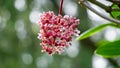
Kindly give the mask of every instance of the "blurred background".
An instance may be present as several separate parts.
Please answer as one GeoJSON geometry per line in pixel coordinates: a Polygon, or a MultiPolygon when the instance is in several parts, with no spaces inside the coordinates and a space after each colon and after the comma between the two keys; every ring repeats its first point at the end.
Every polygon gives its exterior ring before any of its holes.
{"type": "MultiPolygon", "coordinates": [[[[39,14],[43,12],[50,11],[54,11],[57,16],[59,9],[59,1],[61,0],[0,0],[0,68],[114,68],[114,65],[111,64],[108,59],[103,58],[94,54],[94,49],[95,51],[97,42],[99,42],[104,39],[105,40],[112,41],[116,39],[120,33],[119,30],[112,28],[107,28],[107,29],[92,37],[81,41],[76,41],[75,38],[73,38],[72,45],[65,50],[65,52],[60,55],[49,56],[47,53],[41,53],[41,46],[39,45],[40,41],[37,38],[39,30],[39,28],[37,24],[36,23],[39,19],[39,14]]],[[[101,18],[90,11],[79,5],[76,0],[64,0],[63,11],[63,15],[65,14],[77,17],[79,20],[80,18],[80,23],[78,26],[78,27],[81,32],[81,33],[93,27],[107,22],[107,21],[101,18]]],[[[109,15],[99,8],[93,5],[91,6],[93,6],[101,12],[103,12],[107,15],[109,15]]],[[[109,5],[110,3],[104,1],[106,0],[100,0],[103,2],[109,5]]],[[[120,58],[119,61],[117,62],[120,62],[120,58]]]]}

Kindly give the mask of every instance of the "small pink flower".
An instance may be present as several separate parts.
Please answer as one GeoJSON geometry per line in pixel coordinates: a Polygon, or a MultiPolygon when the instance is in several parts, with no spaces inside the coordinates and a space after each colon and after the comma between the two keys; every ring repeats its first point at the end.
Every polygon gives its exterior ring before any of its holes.
{"type": "Polygon", "coordinates": [[[71,45],[72,37],[73,36],[78,36],[80,32],[79,31],[77,28],[77,26],[79,23],[79,19],[77,19],[74,17],[66,15],[63,17],[60,15],[57,16],[51,11],[43,13],[40,15],[40,19],[38,23],[38,24],[40,27],[40,32],[38,34],[38,39],[42,40],[43,41],[39,44],[42,46],[43,50],[41,51],[46,52],[51,55],[53,55],[55,53],[59,54],[64,51],[64,48],[70,45],[71,45]]]}

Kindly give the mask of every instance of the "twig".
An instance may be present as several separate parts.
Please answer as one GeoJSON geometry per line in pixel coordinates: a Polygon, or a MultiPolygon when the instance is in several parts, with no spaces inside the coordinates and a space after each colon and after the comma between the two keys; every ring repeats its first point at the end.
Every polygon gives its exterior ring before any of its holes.
{"type": "Polygon", "coordinates": [[[119,11],[120,13],[120,9],[118,8],[119,9],[115,8],[117,9],[112,9],[112,11],[119,11]]]}
{"type": "Polygon", "coordinates": [[[112,22],[120,25],[120,21],[106,16],[97,11],[93,8],[91,7],[87,1],[80,0],[79,3],[80,4],[84,6],[95,13],[96,14],[105,19],[112,22]]]}
{"type": "Polygon", "coordinates": [[[88,1],[100,7],[106,11],[109,12],[111,11],[111,8],[101,3],[96,0],[90,0],[88,1]]]}
{"type": "Polygon", "coordinates": [[[116,11],[120,11],[119,7],[118,9],[114,9],[110,7],[112,6],[107,6],[101,3],[96,0],[90,0],[88,1],[100,7],[106,11],[107,12],[116,11]]]}

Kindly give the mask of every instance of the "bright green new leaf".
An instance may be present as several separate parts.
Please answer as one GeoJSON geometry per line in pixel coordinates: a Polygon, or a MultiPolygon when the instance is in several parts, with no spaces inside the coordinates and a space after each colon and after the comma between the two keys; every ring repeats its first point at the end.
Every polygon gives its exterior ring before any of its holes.
{"type": "Polygon", "coordinates": [[[118,29],[118,26],[117,25],[112,23],[107,23],[109,24],[103,24],[101,25],[88,30],[88,31],[85,32],[80,35],[77,39],[77,40],[81,40],[89,37],[99,32],[105,28],[105,27],[110,26],[117,27],[118,29]]]}
{"type": "MultiPolygon", "coordinates": [[[[119,15],[120,17],[120,11],[111,11],[112,18],[113,17],[116,19],[120,20],[119,15]]],[[[112,7],[112,9],[119,9],[118,5],[114,4],[112,7]]]]}
{"type": "Polygon", "coordinates": [[[113,57],[120,56],[120,40],[116,40],[118,41],[111,42],[107,44],[101,46],[96,49],[95,53],[104,57],[110,57],[108,58],[113,57]]]}
{"type": "Polygon", "coordinates": [[[114,10],[112,13],[113,17],[119,20],[117,17],[120,15],[120,11],[116,12],[118,11],[115,12],[114,10]]]}

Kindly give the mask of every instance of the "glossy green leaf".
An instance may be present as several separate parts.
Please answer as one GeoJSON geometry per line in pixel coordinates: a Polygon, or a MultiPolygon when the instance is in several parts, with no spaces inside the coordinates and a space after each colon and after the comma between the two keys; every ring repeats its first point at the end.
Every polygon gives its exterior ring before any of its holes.
{"type": "Polygon", "coordinates": [[[114,4],[112,7],[112,9],[119,8],[117,4],[114,4]]]}
{"type": "MultiPolygon", "coordinates": [[[[111,11],[112,18],[113,17],[116,19],[120,20],[119,18],[120,14],[120,11],[111,11]]],[[[110,8],[115,9],[119,9],[119,6],[115,4],[110,8]]]]}
{"type": "Polygon", "coordinates": [[[112,12],[111,12],[113,16],[113,17],[117,19],[117,18],[120,14],[120,12],[114,11],[112,12]]]}
{"type": "Polygon", "coordinates": [[[116,40],[118,41],[111,42],[107,44],[101,46],[96,49],[95,53],[104,57],[113,57],[120,56],[120,40],[116,40]]]}
{"type": "Polygon", "coordinates": [[[108,26],[112,26],[117,27],[116,25],[112,23],[107,23],[109,24],[103,24],[101,25],[88,30],[80,35],[77,39],[77,40],[81,40],[89,37],[99,32],[104,29],[104,28],[108,26]]]}
{"type": "Polygon", "coordinates": [[[109,43],[111,42],[105,39],[104,39],[102,40],[101,40],[95,43],[97,44],[94,44],[98,47],[102,45],[104,45],[109,43]]]}

